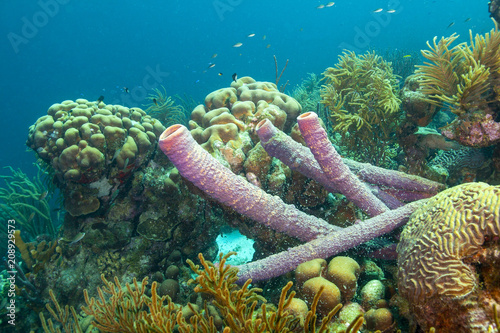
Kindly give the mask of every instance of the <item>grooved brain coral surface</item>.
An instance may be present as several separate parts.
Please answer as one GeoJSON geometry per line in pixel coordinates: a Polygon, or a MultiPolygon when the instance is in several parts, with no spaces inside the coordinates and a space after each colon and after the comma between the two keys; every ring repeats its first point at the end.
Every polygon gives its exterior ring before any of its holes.
{"type": "Polygon", "coordinates": [[[478,284],[475,272],[468,263],[472,263],[472,257],[480,252],[486,237],[492,239],[500,234],[499,214],[500,202],[500,187],[481,183],[467,183],[449,189],[440,193],[426,202],[423,206],[413,213],[401,236],[401,240],[398,246],[399,289],[403,296],[413,303],[421,303],[425,300],[435,296],[456,298],[465,296],[474,291],[478,284]]]}

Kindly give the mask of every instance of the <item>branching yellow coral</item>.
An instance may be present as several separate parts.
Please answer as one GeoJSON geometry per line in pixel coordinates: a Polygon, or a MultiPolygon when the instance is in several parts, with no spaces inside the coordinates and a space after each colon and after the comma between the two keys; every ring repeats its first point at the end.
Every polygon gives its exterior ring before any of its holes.
{"type": "Polygon", "coordinates": [[[393,134],[400,122],[401,114],[400,106],[401,102],[398,96],[398,78],[393,73],[391,65],[373,52],[358,56],[353,52],[345,50],[339,62],[335,67],[327,69],[323,74],[325,83],[322,87],[321,96],[321,103],[328,107],[334,131],[338,131],[342,136],[342,142],[349,150],[362,152],[365,157],[365,162],[369,162],[379,165],[384,163],[387,146],[395,145],[396,139],[393,134]]]}
{"type": "Polygon", "coordinates": [[[420,77],[420,91],[427,95],[428,102],[432,103],[440,107],[446,107],[458,116],[449,124],[442,128],[442,134],[448,138],[455,140],[464,145],[474,147],[486,147],[497,143],[500,139],[500,124],[496,121],[500,104],[499,94],[500,82],[500,32],[496,23],[494,28],[487,34],[474,36],[470,32],[470,44],[462,43],[452,47],[451,44],[459,37],[454,34],[438,41],[436,36],[431,44],[427,42],[429,50],[423,50],[422,55],[429,61],[419,66],[416,72],[420,77]]]}
{"type": "Polygon", "coordinates": [[[496,27],[483,36],[479,35],[473,37],[470,31],[470,44],[462,43],[452,47],[451,45],[459,36],[454,34],[449,37],[444,37],[438,42],[435,36],[433,40],[433,44],[427,43],[429,50],[422,50],[422,55],[430,61],[419,66],[416,72],[421,78],[421,91],[429,96],[429,101],[441,107],[444,103],[452,106],[451,111],[458,115],[463,115],[468,112],[488,107],[488,103],[492,101],[492,88],[498,84],[500,79],[500,33],[496,27]]]}
{"type": "MultiPolygon", "coordinates": [[[[195,290],[212,296],[213,302],[219,310],[224,326],[222,333],[290,332],[319,333],[330,333],[328,326],[340,308],[340,304],[320,321],[315,313],[323,289],[316,295],[311,305],[311,309],[302,323],[288,308],[293,300],[295,292],[288,293],[292,285],[291,281],[282,289],[281,296],[277,307],[267,305],[266,300],[258,294],[261,290],[257,288],[249,288],[251,280],[247,281],[242,288],[236,285],[238,270],[225,264],[233,252],[219,258],[220,262],[217,267],[203,258],[200,253],[199,258],[203,269],[188,260],[189,265],[198,276],[195,280],[198,284],[195,290]]],[[[81,309],[92,319],[92,325],[103,332],[140,333],[169,333],[173,332],[188,333],[194,332],[213,333],[222,331],[216,327],[214,318],[206,308],[199,312],[192,304],[187,305],[194,315],[190,317],[189,324],[185,319],[181,308],[173,303],[168,296],[159,297],[157,293],[157,283],[153,281],[150,297],[146,295],[148,280],[147,276],[140,283],[134,278],[133,283],[122,286],[116,277],[113,283],[101,275],[105,287],[98,288],[98,298],[90,298],[86,289],[84,292],[86,305],[81,309]]],[[[56,308],[47,307],[53,318],[58,322],[65,332],[82,332],[74,308],[66,306],[63,311],[51,291],[51,298],[56,308]]],[[[40,316],[45,333],[61,332],[60,328],[55,326],[51,320],[45,320],[43,313],[40,316]]],[[[363,323],[363,318],[359,317],[351,323],[346,332],[356,332],[363,323]]]]}

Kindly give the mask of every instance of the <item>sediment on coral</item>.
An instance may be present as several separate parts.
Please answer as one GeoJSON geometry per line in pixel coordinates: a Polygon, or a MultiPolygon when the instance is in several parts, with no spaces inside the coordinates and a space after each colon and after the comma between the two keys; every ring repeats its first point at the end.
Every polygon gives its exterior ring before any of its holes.
{"type": "Polygon", "coordinates": [[[321,92],[322,103],[328,108],[334,131],[341,134],[341,145],[347,146],[345,153],[356,152],[351,158],[379,166],[385,165],[390,159],[391,148],[397,148],[397,142],[394,134],[402,119],[401,102],[398,97],[399,91],[399,85],[390,64],[372,51],[358,57],[353,51],[344,51],[335,67],[328,68],[323,74],[323,84],[321,92]]]}

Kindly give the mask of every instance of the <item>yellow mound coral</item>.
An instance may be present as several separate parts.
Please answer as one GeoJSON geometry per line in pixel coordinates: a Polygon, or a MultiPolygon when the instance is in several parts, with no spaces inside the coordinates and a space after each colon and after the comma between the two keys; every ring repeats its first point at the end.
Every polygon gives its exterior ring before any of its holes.
{"type": "Polygon", "coordinates": [[[438,331],[487,331],[487,325],[492,323],[492,305],[500,303],[500,277],[498,273],[500,224],[500,187],[481,183],[467,183],[449,189],[438,194],[413,213],[402,234],[398,249],[398,264],[399,290],[403,297],[407,298],[419,324],[425,329],[435,326],[438,331]],[[448,316],[455,312],[457,316],[448,316]]]}
{"type": "Polygon", "coordinates": [[[258,142],[258,138],[253,132],[255,125],[264,119],[269,119],[276,127],[288,132],[302,109],[299,103],[291,97],[278,91],[275,83],[265,82],[259,82],[250,77],[243,77],[232,83],[230,87],[222,88],[212,92],[206,96],[204,105],[198,105],[191,113],[190,129],[194,139],[222,163],[230,168],[233,172],[238,173],[242,170],[246,156],[253,147],[253,142],[258,142]]]}
{"type": "Polygon", "coordinates": [[[344,51],[337,66],[328,68],[323,74],[325,83],[322,87],[321,93],[322,103],[328,108],[330,118],[333,124],[333,130],[339,132],[342,136],[342,143],[347,146],[349,150],[363,152],[365,161],[378,165],[383,164],[386,158],[387,146],[396,144],[395,132],[400,122],[402,115],[400,108],[401,101],[398,97],[398,78],[392,71],[391,65],[373,52],[358,56],[354,52],[344,51]]]}
{"type": "Polygon", "coordinates": [[[133,172],[144,165],[155,150],[157,138],[164,129],[162,124],[149,116],[139,108],[130,108],[118,105],[107,105],[102,102],[90,102],[84,99],[74,101],[69,100],[52,105],[48,110],[47,115],[40,118],[30,128],[27,145],[36,152],[41,159],[51,165],[55,172],[59,185],[64,191],[66,210],[74,216],[83,215],[96,211],[100,206],[100,198],[109,196],[111,188],[115,185],[123,183],[133,172]]]}
{"type": "Polygon", "coordinates": [[[452,43],[459,37],[454,34],[438,41],[436,36],[431,44],[426,42],[430,50],[422,50],[422,55],[431,62],[418,66],[416,73],[420,76],[421,91],[428,96],[428,101],[439,106],[446,106],[458,116],[452,123],[444,127],[443,134],[448,137],[468,146],[483,147],[491,145],[500,140],[500,124],[495,121],[500,101],[497,98],[500,81],[500,33],[496,27],[483,36],[479,35],[473,37],[470,31],[470,44],[462,43],[452,47],[452,43]]]}

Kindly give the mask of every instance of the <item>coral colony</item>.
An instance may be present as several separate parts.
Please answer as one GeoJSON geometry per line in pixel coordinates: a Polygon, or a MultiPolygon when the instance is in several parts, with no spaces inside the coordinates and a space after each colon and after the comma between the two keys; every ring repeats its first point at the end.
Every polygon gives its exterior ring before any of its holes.
{"type": "Polygon", "coordinates": [[[499,92],[500,82],[500,33],[496,28],[486,34],[473,37],[470,42],[453,46],[456,35],[431,42],[423,53],[427,61],[399,85],[400,77],[393,73],[391,62],[372,52],[359,55],[345,50],[336,65],[326,70],[321,78],[312,75],[289,96],[275,83],[234,76],[230,85],[207,94],[204,103],[193,107],[190,99],[171,98],[164,89],[155,90],[144,110],[82,99],[54,104],[29,130],[27,145],[37,154],[40,173],[34,180],[13,168],[0,192],[2,217],[19,220],[19,229],[8,234],[19,252],[15,285],[4,271],[2,301],[15,294],[17,308],[27,315],[15,325],[20,332],[88,332],[92,330],[104,332],[398,332],[493,332],[499,329],[498,315],[500,275],[500,186],[500,157],[499,92]],[[222,234],[248,237],[255,251],[253,260],[233,267],[226,261],[237,252],[218,254],[222,234]],[[61,208],[51,209],[59,188],[61,208]]]}

